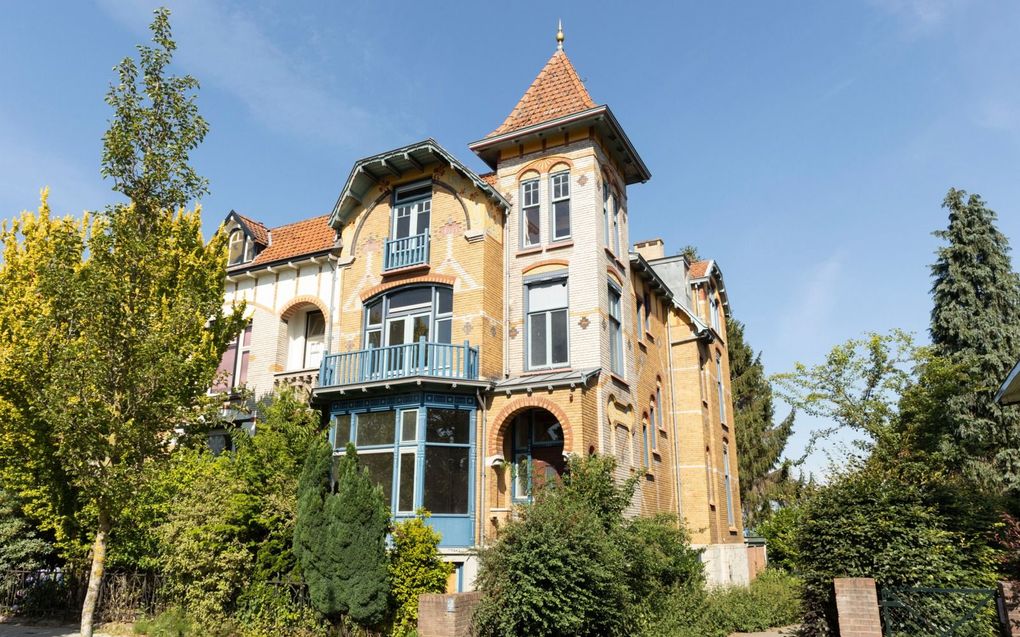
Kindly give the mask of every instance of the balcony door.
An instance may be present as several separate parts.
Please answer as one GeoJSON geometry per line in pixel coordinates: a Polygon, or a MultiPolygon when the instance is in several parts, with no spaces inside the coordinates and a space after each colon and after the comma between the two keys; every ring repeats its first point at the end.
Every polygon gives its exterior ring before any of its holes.
{"type": "Polygon", "coordinates": [[[431,311],[422,312],[388,319],[386,335],[389,354],[387,365],[388,375],[402,376],[410,373],[414,370],[424,368],[427,364],[427,346],[424,351],[420,351],[416,344],[421,340],[430,341],[431,311]],[[396,347],[407,345],[410,347],[396,347]]]}

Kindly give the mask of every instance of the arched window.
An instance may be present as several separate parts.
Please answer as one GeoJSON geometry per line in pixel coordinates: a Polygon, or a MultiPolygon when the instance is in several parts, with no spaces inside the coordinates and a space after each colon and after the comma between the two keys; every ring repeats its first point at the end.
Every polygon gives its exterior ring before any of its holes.
{"type": "Polygon", "coordinates": [[[422,340],[434,343],[451,343],[453,298],[452,288],[445,286],[417,286],[398,288],[374,299],[365,305],[364,337],[363,341],[365,348],[379,348],[416,343],[422,340]]]}
{"type": "Polygon", "coordinates": [[[251,261],[254,257],[254,242],[239,228],[235,228],[230,234],[228,242],[228,265],[232,266],[251,261]]]}

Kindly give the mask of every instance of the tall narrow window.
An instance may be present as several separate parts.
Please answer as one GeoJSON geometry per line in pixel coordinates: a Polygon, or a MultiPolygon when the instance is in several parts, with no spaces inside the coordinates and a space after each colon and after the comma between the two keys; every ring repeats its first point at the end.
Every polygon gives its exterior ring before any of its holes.
{"type": "Polygon", "coordinates": [[[620,245],[621,241],[620,236],[621,232],[620,227],[619,203],[616,197],[615,193],[611,194],[610,201],[612,211],[613,231],[612,229],[613,239],[613,252],[618,256],[621,254],[620,249],[620,245]]]}
{"type": "Polygon", "coordinates": [[[527,288],[527,353],[528,367],[532,369],[564,365],[568,362],[567,309],[568,305],[567,280],[564,278],[551,281],[529,284],[527,288]]]}
{"type": "Polygon", "coordinates": [[[647,421],[642,424],[643,448],[643,465],[647,470],[650,466],[650,461],[649,430],[648,423],[647,421]]]}
{"type": "Polygon", "coordinates": [[[651,316],[653,312],[653,308],[648,290],[646,288],[643,293],[644,297],[645,314],[644,319],[644,329],[646,333],[651,333],[651,316]]]}
{"type": "Polygon", "coordinates": [[[612,246],[610,230],[610,214],[609,210],[610,206],[610,190],[607,182],[603,182],[603,229],[604,247],[608,249],[612,246]]]}
{"type": "Polygon", "coordinates": [[[552,208],[552,241],[568,239],[571,235],[570,218],[570,196],[569,171],[564,171],[550,175],[550,185],[552,208]]]}
{"type": "Polygon", "coordinates": [[[719,311],[719,304],[716,296],[713,290],[709,289],[710,320],[712,326],[717,332],[721,332],[721,327],[719,311]]]}
{"type": "Polygon", "coordinates": [[[728,443],[723,442],[723,459],[724,481],[727,517],[728,527],[735,527],[735,518],[733,502],[730,467],[729,450],[728,443]]]}
{"type": "Polygon", "coordinates": [[[307,369],[319,366],[322,356],[324,348],[325,324],[323,313],[318,310],[311,310],[306,315],[304,345],[303,368],[307,369]]]}
{"type": "Polygon", "coordinates": [[[392,239],[401,239],[429,233],[430,220],[432,185],[426,182],[413,184],[397,188],[394,194],[393,208],[392,239]]]}
{"type": "Polygon", "coordinates": [[[658,419],[656,423],[659,429],[664,429],[663,415],[662,412],[665,408],[663,404],[662,399],[661,386],[657,386],[656,391],[656,405],[658,408],[657,413],[658,419]]]}
{"type": "Polygon", "coordinates": [[[254,258],[254,243],[239,227],[231,232],[228,243],[228,265],[236,265],[250,261],[254,258]]]}
{"type": "Polygon", "coordinates": [[[721,363],[721,354],[717,353],[716,359],[717,375],[717,383],[719,407],[720,422],[726,423],[725,395],[723,375],[723,371],[721,363]]]}
{"type": "Polygon", "coordinates": [[[521,183],[522,193],[521,197],[522,211],[522,243],[524,247],[536,246],[541,242],[540,227],[539,179],[532,179],[521,183]]]}
{"type": "Polygon", "coordinates": [[[623,339],[621,315],[621,292],[610,283],[608,288],[609,304],[609,315],[608,319],[610,344],[610,369],[615,374],[622,377],[624,373],[623,354],[623,339]]]}
{"type": "Polygon", "coordinates": [[[656,429],[657,421],[656,422],[657,414],[657,404],[653,401],[650,406],[649,418],[648,422],[651,428],[650,446],[652,451],[657,451],[657,433],[656,429]]]}
{"type": "Polygon", "coordinates": [[[638,335],[639,341],[641,336],[640,333],[645,323],[645,305],[644,300],[641,294],[637,292],[636,297],[636,311],[637,319],[635,324],[638,328],[638,335]]]}

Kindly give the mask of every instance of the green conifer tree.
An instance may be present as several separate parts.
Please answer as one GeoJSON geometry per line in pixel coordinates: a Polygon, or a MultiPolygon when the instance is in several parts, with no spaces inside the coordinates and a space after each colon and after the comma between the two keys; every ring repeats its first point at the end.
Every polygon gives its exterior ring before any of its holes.
{"type": "Polygon", "coordinates": [[[332,450],[325,438],[317,438],[310,444],[306,460],[299,480],[297,512],[294,532],[293,549],[304,580],[308,587],[310,599],[314,608],[325,616],[334,618],[346,609],[341,604],[337,590],[336,574],[337,570],[333,553],[329,550],[331,529],[326,514],[326,504],[331,497],[331,472],[332,450]]]}
{"type": "Polygon", "coordinates": [[[343,611],[355,622],[364,627],[376,627],[384,621],[388,609],[390,588],[386,539],[390,526],[390,512],[380,487],[373,482],[366,468],[360,467],[354,445],[349,443],[337,467],[336,495],[326,501],[326,514],[329,519],[330,546],[331,558],[335,560],[338,598],[343,611]]]}
{"type": "Polygon", "coordinates": [[[767,516],[773,502],[785,502],[795,494],[798,483],[791,476],[792,462],[782,457],[792,431],[795,415],[792,411],[781,423],[774,423],[773,389],[765,374],[760,354],[756,354],[744,338],[744,324],[732,318],[727,325],[727,345],[730,363],[738,454],[740,494],[744,513],[744,523],[747,528],[752,528],[767,516]]]}
{"type": "Polygon", "coordinates": [[[995,226],[996,215],[977,194],[969,196],[962,190],[950,189],[942,206],[950,211],[948,227],[933,234],[949,243],[938,249],[936,262],[931,266],[933,306],[930,333],[936,352],[964,369],[973,383],[948,401],[946,405],[960,452],[961,465],[972,476],[1000,489],[1020,491],[1020,411],[1014,407],[1002,408],[992,400],[996,389],[1020,356],[1020,278],[1011,268],[1008,240],[995,226]]]}

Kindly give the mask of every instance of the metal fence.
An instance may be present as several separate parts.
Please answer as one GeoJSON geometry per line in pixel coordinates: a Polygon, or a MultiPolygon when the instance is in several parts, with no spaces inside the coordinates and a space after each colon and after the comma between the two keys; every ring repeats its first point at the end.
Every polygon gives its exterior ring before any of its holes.
{"type": "MultiPolygon", "coordinates": [[[[42,619],[58,619],[64,621],[75,621],[79,619],[88,584],[88,573],[59,569],[15,570],[0,573],[0,615],[42,619]]],[[[128,622],[161,611],[161,580],[157,574],[142,572],[108,572],[104,578],[97,604],[97,620],[104,622],[128,622]]]]}
{"type": "Polygon", "coordinates": [[[997,591],[993,589],[882,587],[879,601],[884,637],[1000,637],[1002,632],[997,605],[997,591]]]}

